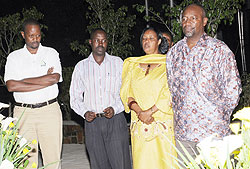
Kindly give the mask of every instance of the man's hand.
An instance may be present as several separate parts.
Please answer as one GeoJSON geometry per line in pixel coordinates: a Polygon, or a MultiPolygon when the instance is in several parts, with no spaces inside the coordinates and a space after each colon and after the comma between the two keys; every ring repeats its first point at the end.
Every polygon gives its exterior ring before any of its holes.
{"type": "Polygon", "coordinates": [[[114,109],[112,107],[108,107],[106,108],[102,111],[106,114],[104,114],[105,117],[110,119],[111,118],[114,116],[114,109]]]}
{"type": "Polygon", "coordinates": [[[54,69],[54,67],[50,67],[47,72],[47,74],[52,74],[54,69]]]}
{"type": "Polygon", "coordinates": [[[96,114],[95,113],[91,111],[87,111],[84,115],[86,120],[89,122],[91,122],[96,118],[96,114]]]}

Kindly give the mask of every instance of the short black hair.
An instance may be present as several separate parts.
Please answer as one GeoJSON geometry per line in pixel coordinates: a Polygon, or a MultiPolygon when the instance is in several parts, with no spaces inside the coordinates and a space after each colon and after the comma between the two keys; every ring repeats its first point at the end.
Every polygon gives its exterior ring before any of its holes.
{"type": "Polygon", "coordinates": [[[93,30],[92,31],[90,35],[90,39],[93,39],[93,37],[96,31],[103,31],[106,35],[107,37],[107,35],[106,31],[102,28],[96,28],[93,30]]]}
{"type": "Polygon", "coordinates": [[[24,21],[22,25],[22,31],[25,32],[26,26],[29,25],[38,25],[40,28],[40,24],[36,19],[32,18],[29,18],[25,20],[24,21]]]}
{"type": "Polygon", "coordinates": [[[161,54],[165,54],[168,50],[169,46],[167,39],[163,37],[163,36],[159,30],[153,27],[148,27],[144,28],[142,32],[140,38],[140,43],[142,48],[142,40],[144,35],[146,31],[151,30],[155,32],[157,36],[157,40],[161,39],[161,43],[159,45],[158,50],[161,54]]]}
{"type": "Polygon", "coordinates": [[[168,35],[169,35],[169,36],[171,40],[172,43],[173,41],[173,35],[169,32],[171,31],[165,30],[164,31],[160,31],[161,34],[165,34],[164,33],[168,35]]]}

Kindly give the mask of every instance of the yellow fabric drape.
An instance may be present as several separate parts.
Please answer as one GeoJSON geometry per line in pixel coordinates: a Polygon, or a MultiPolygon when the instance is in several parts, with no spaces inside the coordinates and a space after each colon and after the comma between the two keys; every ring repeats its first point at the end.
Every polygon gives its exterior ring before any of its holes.
{"type": "Polygon", "coordinates": [[[176,153],[173,147],[170,143],[175,144],[174,138],[173,121],[173,111],[170,105],[171,99],[167,81],[166,66],[166,59],[165,55],[155,54],[138,57],[130,57],[124,61],[122,77],[122,84],[120,94],[126,112],[130,112],[127,103],[129,97],[133,97],[140,107],[144,110],[148,109],[154,105],[160,110],[153,114],[155,121],[149,125],[142,123],[137,117],[135,112],[131,110],[131,139],[132,145],[133,165],[134,169],[159,169],[176,168],[173,156],[176,157],[176,153]],[[151,64],[156,64],[158,65],[145,76],[145,71],[140,67],[140,63],[151,64]]]}

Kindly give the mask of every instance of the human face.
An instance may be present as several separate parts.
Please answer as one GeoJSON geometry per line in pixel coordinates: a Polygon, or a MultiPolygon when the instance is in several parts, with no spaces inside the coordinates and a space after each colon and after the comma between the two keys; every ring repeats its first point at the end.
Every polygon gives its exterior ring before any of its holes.
{"type": "Polygon", "coordinates": [[[102,31],[99,30],[95,32],[92,38],[92,39],[89,40],[89,42],[92,48],[93,55],[96,56],[104,56],[107,49],[108,42],[107,39],[106,33],[102,31]]]}
{"type": "Polygon", "coordinates": [[[162,43],[160,42],[162,41],[157,39],[157,35],[155,31],[148,29],[150,30],[147,30],[144,34],[142,38],[142,46],[144,51],[147,55],[152,54],[158,54],[159,52],[158,48],[160,43],[162,43]]]}
{"type": "Polygon", "coordinates": [[[166,38],[169,44],[169,47],[172,47],[173,43],[170,35],[166,33],[162,33],[162,36],[166,38]]]}
{"type": "Polygon", "coordinates": [[[187,7],[183,13],[182,18],[182,26],[183,32],[187,38],[200,38],[204,32],[204,28],[207,23],[207,18],[204,16],[202,8],[196,5],[189,5],[191,6],[187,7]]]}
{"type": "Polygon", "coordinates": [[[41,35],[40,26],[38,25],[27,25],[24,32],[21,32],[22,36],[25,40],[26,45],[29,51],[30,50],[37,50],[39,46],[41,39],[41,35]]]}

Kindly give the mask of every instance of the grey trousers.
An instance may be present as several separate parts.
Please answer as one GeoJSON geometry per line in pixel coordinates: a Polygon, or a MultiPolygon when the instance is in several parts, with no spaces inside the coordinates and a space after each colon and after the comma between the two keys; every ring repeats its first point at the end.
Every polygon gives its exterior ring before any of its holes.
{"type": "Polygon", "coordinates": [[[131,169],[131,162],[129,148],[129,142],[127,122],[123,113],[119,113],[110,119],[103,117],[99,117],[95,118],[92,122],[85,121],[85,135],[86,137],[85,142],[86,146],[90,159],[91,169],[131,169]]]}
{"type": "MultiPolygon", "coordinates": [[[[194,160],[198,154],[199,154],[196,146],[197,144],[196,142],[184,141],[180,141],[180,142],[185,148],[194,160]]],[[[176,141],[176,147],[188,161],[189,161],[186,155],[180,145],[177,139],[176,141]]],[[[178,153],[178,160],[182,161],[184,164],[184,161],[180,156],[178,153]]],[[[181,166],[185,168],[181,163],[179,163],[181,166]]]]}

